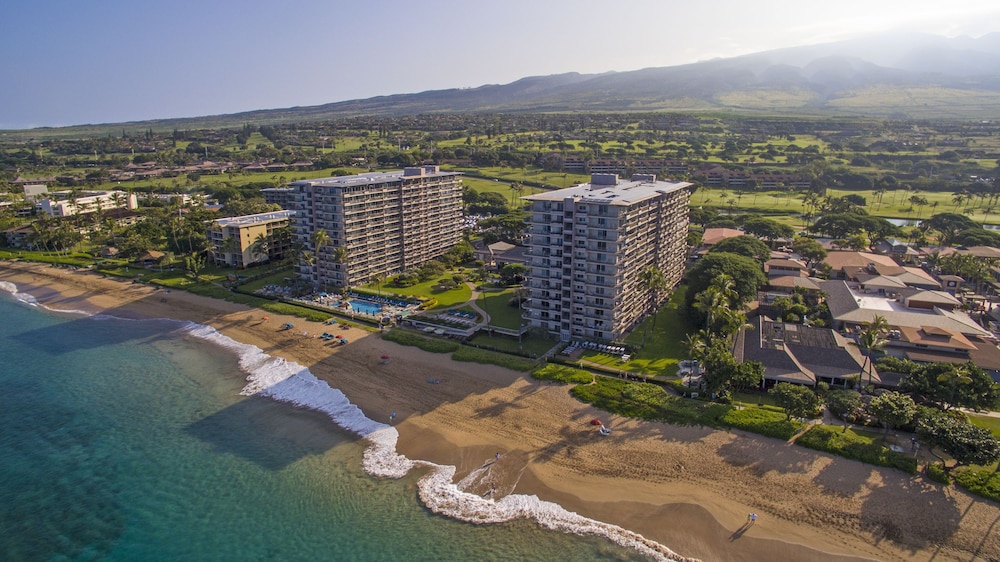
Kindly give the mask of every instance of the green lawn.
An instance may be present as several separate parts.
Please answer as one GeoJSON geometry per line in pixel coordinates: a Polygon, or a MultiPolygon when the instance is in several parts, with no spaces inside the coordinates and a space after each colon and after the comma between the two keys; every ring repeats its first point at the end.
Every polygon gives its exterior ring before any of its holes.
{"type": "Polygon", "coordinates": [[[469,340],[470,344],[513,353],[526,353],[535,356],[540,356],[557,344],[556,340],[536,337],[531,337],[526,334],[521,337],[519,343],[517,337],[498,334],[491,335],[480,331],[469,340]]]}
{"type": "Polygon", "coordinates": [[[652,316],[637,326],[625,341],[630,350],[632,357],[629,362],[615,365],[626,371],[641,374],[675,376],[677,369],[677,363],[687,357],[683,344],[684,338],[690,329],[683,311],[683,305],[686,286],[679,286],[670,299],[656,314],[655,325],[652,316]],[[647,332],[647,325],[649,329],[642,347],[643,334],[647,332]]]}
{"type": "Polygon", "coordinates": [[[972,423],[977,426],[988,430],[992,433],[994,437],[1000,439],[1000,418],[973,414],[969,414],[969,418],[972,423]]]}
{"type": "MultiPolygon", "coordinates": [[[[442,279],[450,279],[454,273],[447,273],[440,277],[408,287],[402,288],[392,286],[388,284],[383,284],[380,289],[383,294],[395,293],[399,295],[424,297],[436,299],[438,303],[432,310],[453,308],[457,305],[466,303],[471,297],[471,290],[465,283],[459,284],[456,288],[446,291],[437,291],[432,288],[442,279]]],[[[372,284],[364,287],[372,291],[376,290],[376,286],[372,284]]]]}
{"type": "Polygon", "coordinates": [[[477,301],[477,305],[489,314],[491,319],[490,324],[499,327],[513,329],[519,328],[522,323],[520,308],[509,304],[510,299],[514,296],[516,289],[511,287],[506,289],[483,289],[482,294],[477,301]]]}

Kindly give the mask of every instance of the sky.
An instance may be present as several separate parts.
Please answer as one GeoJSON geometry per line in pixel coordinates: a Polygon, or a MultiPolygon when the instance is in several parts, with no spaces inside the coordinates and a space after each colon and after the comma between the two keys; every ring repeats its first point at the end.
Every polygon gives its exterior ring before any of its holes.
{"type": "Polygon", "coordinates": [[[285,0],[175,0],[168,2],[126,0],[3,0],[0,11],[0,130],[201,116],[320,104],[386,95],[509,83],[524,77],[576,72],[587,74],[676,65],[779,48],[841,40],[885,31],[918,31],[951,37],[1000,31],[1000,3],[990,0],[769,0],[754,2],[743,0],[438,0],[285,0]]]}

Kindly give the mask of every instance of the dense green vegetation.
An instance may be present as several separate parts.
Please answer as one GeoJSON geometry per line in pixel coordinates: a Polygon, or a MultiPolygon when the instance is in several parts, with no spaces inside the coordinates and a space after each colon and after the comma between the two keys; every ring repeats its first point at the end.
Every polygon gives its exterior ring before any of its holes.
{"type": "Polygon", "coordinates": [[[796,443],[806,447],[861,461],[871,465],[893,467],[912,474],[916,473],[917,465],[916,459],[912,456],[894,452],[887,448],[879,441],[868,436],[861,435],[851,430],[843,431],[839,428],[827,426],[815,426],[797,439],[796,443]]]}

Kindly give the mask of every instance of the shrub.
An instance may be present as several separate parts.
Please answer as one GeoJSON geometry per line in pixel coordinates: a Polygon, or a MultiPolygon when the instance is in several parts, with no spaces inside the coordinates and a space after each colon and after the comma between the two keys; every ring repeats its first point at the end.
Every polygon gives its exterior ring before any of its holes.
{"type": "Polygon", "coordinates": [[[386,332],[382,335],[383,339],[404,345],[417,347],[425,351],[436,353],[450,353],[459,349],[459,344],[453,341],[424,337],[406,330],[394,329],[386,332]]]}
{"type": "Polygon", "coordinates": [[[951,484],[951,479],[941,462],[935,462],[927,464],[926,468],[926,475],[931,480],[946,485],[951,484]]]}
{"type": "Polygon", "coordinates": [[[532,370],[536,364],[534,360],[502,353],[465,346],[460,346],[454,353],[452,357],[455,361],[471,362],[496,365],[517,371],[527,372],[532,370]]]}
{"type": "Polygon", "coordinates": [[[721,422],[728,426],[779,439],[788,440],[800,429],[802,423],[786,420],[786,416],[782,413],[759,408],[747,408],[740,410],[731,408],[720,418],[721,422]]]}
{"type": "Polygon", "coordinates": [[[821,425],[817,425],[798,438],[796,443],[811,449],[823,451],[847,458],[878,466],[892,467],[911,474],[916,474],[917,464],[914,458],[888,449],[872,438],[860,435],[850,430],[844,432],[838,428],[821,425]]]}
{"type": "Polygon", "coordinates": [[[954,472],[954,479],[957,484],[974,494],[995,501],[1000,502],[1000,472],[988,469],[965,469],[954,472]]]}
{"type": "Polygon", "coordinates": [[[594,375],[586,371],[558,364],[549,363],[544,366],[531,372],[533,377],[540,380],[547,380],[559,382],[567,384],[588,384],[594,382],[594,375]]]}

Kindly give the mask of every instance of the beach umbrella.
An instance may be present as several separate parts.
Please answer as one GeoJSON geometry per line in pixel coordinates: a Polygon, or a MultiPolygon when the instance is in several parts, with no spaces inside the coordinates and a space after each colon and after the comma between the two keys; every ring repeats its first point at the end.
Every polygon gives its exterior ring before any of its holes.
{"type": "Polygon", "coordinates": [[[381,359],[386,360],[391,358],[387,355],[383,355],[382,354],[381,359]]]}
{"type": "Polygon", "coordinates": [[[590,424],[596,426],[603,425],[602,421],[599,419],[595,418],[590,421],[590,424]]]}

